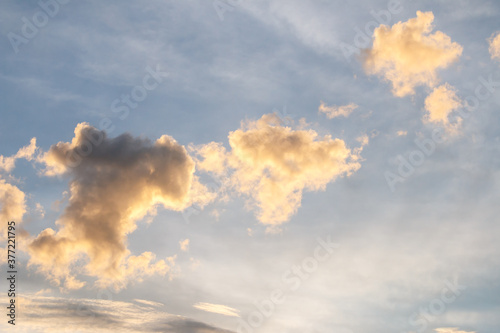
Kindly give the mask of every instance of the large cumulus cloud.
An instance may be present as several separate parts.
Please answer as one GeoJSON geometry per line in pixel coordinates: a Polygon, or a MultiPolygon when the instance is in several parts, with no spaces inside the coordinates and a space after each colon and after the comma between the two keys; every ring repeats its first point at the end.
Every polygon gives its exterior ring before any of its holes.
{"type": "Polygon", "coordinates": [[[198,181],[194,175],[195,164],[184,148],[171,137],[165,135],[153,142],[145,138],[136,138],[126,133],[113,139],[84,122],[75,127],[75,135],[71,142],[59,142],[40,158],[46,165],[45,174],[50,175],[66,174],[71,177],[69,202],[63,214],[57,222],[58,230],[46,229],[39,234],[29,246],[30,265],[35,265],[55,283],[67,289],[78,289],[84,284],[76,278],[79,273],[98,278],[97,283],[106,285],[112,283],[117,287],[123,286],[128,280],[157,273],[166,274],[172,264],[172,258],[156,260],[154,253],[146,252],[134,257],[127,248],[127,235],[135,230],[137,221],[148,215],[154,215],[158,206],[179,211],[196,202],[202,206],[212,199],[211,195],[198,181]]]}

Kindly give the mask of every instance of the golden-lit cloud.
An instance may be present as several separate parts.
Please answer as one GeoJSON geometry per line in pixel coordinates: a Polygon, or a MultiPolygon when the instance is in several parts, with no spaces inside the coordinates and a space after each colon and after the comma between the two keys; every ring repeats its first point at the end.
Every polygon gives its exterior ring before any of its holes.
{"type": "Polygon", "coordinates": [[[0,171],[10,172],[14,169],[16,160],[22,158],[31,161],[35,158],[35,154],[38,148],[36,145],[36,138],[32,138],[29,145],[25,146],[18,150],[18,152],[14,155],[7,157],[0,155],[0,171]]]}
{"type": "Polygon", "coordinates": [[[460,121],[454,124],[450,124],[450,120],[449,117],[451,112],[462,106],[462,103],[460,99],[456,94],[456,90],[451,86],[446,83],[435,88],[429,96],[425,100],[425,108],[427,112],[424,120],[428,122],[440,124],[449,130],[456,130],[460,125],[460,121]]]}
{"type": "Polygon", "coordinates": [[[190,241],[189,239],[185,239],[185,240],[179,242],[180,248],[182,251],[187,252],[189,249],[190,241]]]}
{"type": "Polygon", "coordinates": [[[500,32],[495,32],[489,39],[489,52],[491,56],[491,59],[495,59],[500,60],[500,32]]]}
{"type": "Polygon", "coordinates": [[[324,113],[328,119],[332,119],[340,116],[347,117],[357,108],[358,108],[358,105],[354,103],[351,103],[347,105],[341,106],[328,106],[323,102],[322,101],[319,107],[319,111],[320,113],[324,113]]]}
{"type": "Polygon", "coordinates": [[[397,136],[405,136],[409,133],[408,132],[403,130],[399,130],[396,132],[397,136]]]}
{"type": "MultiPolygon", "coordinates": [[[[6,239],[7,233],[7,221],[14,221],[18,225],[22,221],[23,217],[26,212],[26,202],[25,193],[16,186],[8,183],[3,179],[0,178],[0,221],[3,221],[0,224],[0,240],[6,239]]],[[[0,261],[0,262],[4,262],[6,260],[0,261]]]]}
{"type": "Polygon", "coordinates": [[[226,151],[224,147],[221,143],[213,142],[206,144],[195,147],[191,147],[201,159],[196,159],[197,169],[202,171],[209,172],[219,176],[224,174],[227,168],[226,157],[226,151]]]}
{"type": "Polygon", "coordinates": [[[324,190],[328,183],[343,175],[349,175],[359,169],[358,154],[361,148],[354,152],[347,148],[345,142],[339,139],[334,139],[329,135],[320,137],[315,130],[295,129],[282,125],[280,119],[274,114],[267,114],[258,120],[242,122],[241,128],[230,133],[228,137],[231,150],[227,153],[220,145],[210,144],[210,150],[201,150],[204,158],[204,170],[220,170],[221,161],[210,157],[209,152],[224,159],[231,173],[229,177],[231,188],[249,198],[248,207],[257,211],[257,217],[261,223],[267,225],[269,233],[278,228],[278,226],[290,219],[300,206],[304,190],[315,191],[324,190]],[[217,164],[212,168],[210,161],[217,164]]]}
{"type": "MultiPolygon", "coordinates": [[[[11,221],[20,222],[26,212],[26,208],[25,195],[17,186],[7,183],[4,179],[0,179],[0,217],[1,221],[11,221]]],[[[1,228],[2,228],[8,223],[2,223],[1,228]]]]}
{"type": "Polygon", "coordinates": [[[97,278],[97,284],[102,286],[112,284],[117,288],[123,287],[131,278],[140,282],[142,277],[154,274],[166,274],[172,266],[174,258],[156,259],[153,253],[145,252],[137,256],[132,255],[127,248],[127,236],[137,228],[136,222],[147,216],[155,216],[158,205],[173,210],[180,211],[194,203],[203,206],[214,197],[194,176],[195,164],[184,147],[180,145],[171,137],[164,135],[154,142],[144,138],[135,138],[126,133],[115,138],[108,138],[105,133],[85,123],[76,126],[75,135],[71,142],[59,142],[40,158],[46,165],[45,173],[49,175],[62,173],[70,175],[70,195],[67,206],[57,223],[58,230],[45,229],[29,245],[30,259],[29,264],[35,266],[51,280],[66,289],[76,289],[83,286],[83,282],[77,280],[76,275],[81,274],[97,278]]]}
{"type": "Polygon", "coordinates": [[[226,316],[239,317],[239,311],[233,308],[223,305],[207,303],[200,302],[195,304],[194,303],[193,307],[198,308],[197,309],[213,313],[224,315],[226,316]]]}
{"type": "Polygon", "coordinates": [[[371,75],[378,75],[391,82],[393,94],[399,97],[414,94],[416,86],[426,86],[433,87],[438,83],[437,70],[447,67],[458,59],[464,49],[458,43],[452,42],[450,37],[441,31],[436,31],[432,33],[434,16],[432,12],[418,12],[416,18],[412,18],[405,22],[399,22],[390,27],[383,24],[374,30],[373,43],[372,48],[366,50],[363,59],[365,71],[371,75]]]}
{"type": "Polygon", "coordinates": [[[438,328],[434,330],[438,333],[477,333],[474,331],[464,331],[460,330],[457,328],[438,328]]]}
{"type": "Polygon", "coordinates": [[[146,300],[138,299],[134,299],[135,302],[146,305],[146,306],[159,307],[161,307],[165,305],[162,303],[146,300]]]}

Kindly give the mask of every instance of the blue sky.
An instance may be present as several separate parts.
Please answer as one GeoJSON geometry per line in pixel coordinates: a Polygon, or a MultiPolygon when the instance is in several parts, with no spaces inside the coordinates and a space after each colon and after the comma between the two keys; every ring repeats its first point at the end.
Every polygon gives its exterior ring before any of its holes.
{"type": "MultiPolygon", "coordinates": [[[[500,69],[499,4],[494,1],[278,1],[84,1],[3,1],[0,17],[0,99],[0,214],[3,220],[15,220],[18,226],[18,309],[15,328],[20,332],[116,332],[228,332],[385,333],[389,332],[492,333],[498,330],[500,263],[498,259],[499,140],[500,69]],[[87,135],[97,138],[89,154],[78,152],[87,135]],[[81,155],[76,166],[68,165],[67,153],[81,155]]],[[[14,330],[4,319],[2,330],[14,330]]]]}

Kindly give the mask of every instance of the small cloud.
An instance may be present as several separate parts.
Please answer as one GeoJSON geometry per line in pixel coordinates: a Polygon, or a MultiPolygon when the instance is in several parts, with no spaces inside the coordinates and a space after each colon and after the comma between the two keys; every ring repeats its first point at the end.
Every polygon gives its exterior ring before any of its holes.
{"type": "Polygon", "coordinates": [[[332,119],[340,116],[347,117],[357,108],[358,108],[358,105],[354,103],[351,103],[347,105],[341,106],[329,106],[325,105],[325,103],[321,101],[321,105],[319,107],[319,111],[320,113],[324,113],[328,119],[332,119]]]}
{"type": "Polygon", "coordinates": [[[493,33],[491,37],[488,39],[489,45],[489,52],[491,56],[491,59],[495,59],[500,60],[500,31],[496,31],[498,32],[493,33]]]}
{"type": "Polygon", "coordinates": [[[185,252],[189,251],[190,240],[189,239],[185,239],[185,240],[179,242],[180,246],[180,249],[185,252]]]}
{"type": "Polygon", "coordinates": [[[135,302],[143,304],[154,307],[161,307],[165,305],[162,303],[151,301],[139,299],[134,299],[135,302]]]}
{"type": "Polygon", "coordinates": [[[49,288],[45,289],[43,289],[35,293],[35,296],[39,296],[43,295],[50,294],[54,291],[53,290],[49,288]]]}
{"type": "Polygon", "coordinates": [[[456,94],[456,90],[447,83],[446,83],[434,89],[432,93],[425,99],[425,108],[428,114],[425,116],[424,121],[440,124],[451,131],[457,130],[460,125],[460,122],[454,124],[450,124],[449,115],[455,110],[462,106],[462,102],[456,94]]]}
{"type": "Polygon", "coordinates": [[[26,203],[26,198],[25,193],[16,186],[11,184],[7,183],[4,179],[0,178],[0,221],[5,221],[0,224],[0,240],[5,239],[7,232],[7,221],[13,221],[17,224],[21,222],[23,217],[27,210],[26,203]]]}
{"type": "Polygon", "coordinates": [[[35,206],[35,211],[39,214],[41,218],[44,218],[45,214],[45,210],[43,206],[39,203],[36,203],[35,206]]]}
{"type": "Polygon", "coordinates": [[[36,145],[36,138],[32,138],[29,145],[20,148],[16,154],[9,157],[5,157],[2,155],[0,155],[0,171],[11,172],[15,167],[15,163],[17,159],[25,159],[31,162],[35,158],[34,156],[38,148],[36,145]]]}
{"type": "Polygon", "coordinates": [[[432,34],[434,16],[432,12],[425,12],[417,11],[417,17],[404,22],[398,22],[391,27],[382,25],[375,29],[372,48],[366,50],[363,59],[365,71],[371,75],[378,75],[392,83],[392,91],[395,96],[402,97],[415,94],[415,87],[420,86],[433,87],[438,81],[437,70],[448,66],[457,60],[462,53],[463,48],[457,42],[452,42],[450,37],[441,31],[436,31],[432,34]]]}
{"type": "Polygon", "coordinates": [[[239,311],[233,308],[223,305],[207,303],[200,302],[193,305],[193,306],[198,309],[204,311],[210,312],[227,316],[237,317],[241,317],[238,315],[239,311]]]}
{"type": "Polygon", "coordinates": [[[400,130],[396,132],[397,136],[405,136],[409,133],[406,131],[400,130]]]}
{"type": "Polygon", "coordinates": [[[474,331],[464,331],[460,330],[457,328],[438,328],[434,330],[438,333],[477,333],[474,331]]]}

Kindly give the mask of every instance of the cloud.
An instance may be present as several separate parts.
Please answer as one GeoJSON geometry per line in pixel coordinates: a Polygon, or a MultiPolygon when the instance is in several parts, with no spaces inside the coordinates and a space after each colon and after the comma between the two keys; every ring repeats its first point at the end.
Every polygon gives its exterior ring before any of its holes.
{"type": "Polygon", "coordinates": [[[97,332],[101,333],[122,332],[139,333],[148,332],[183,333],[230,333],[232,332],[184,317],[163,312],[155,306],[155,302],[136,300],[148,305],[148,307],[130,302],[96,299],[71,299],[56,297],[47,297],[31,295],[26,295],[19,299],[19,313],[23,313],[22,320],[19,324],[16,331],[24,333],[31,333],[52,332],[56,333],[75,332],[84,333],[97,332]]]}
{"type": "Polygon", "coordinates": [[[193,305],[196,308],[205,311],[219,314],[227,316],[238,317],[239,317],[239,311],[233,308],[223,305],[207,303],[200,302],[193,305]]]}
{"type": "Polygon", "coordinates": [[[68,204],[59,220],[57,232],[50,228],[44,230],[29,244],[30,264],[38,267],[38,271],[44,274],[57,285],[62,284],[65,289],[77,289],[84,284],[75,278],[79,273],[98,278],[97,283],[102,286],[112,284],[117,288],[123,287],[130,279],[141,281],[142,277],[154,274],[165,275],[173,264],[175,258],[156,260],[155,255],[149,251],[134,257],[127,248],[127,235],[136,229],[138,221],[146,216],[155,216],[158,205],[179,212],[195,202],[201,207],[214,198],[194,175],[195,164],[184,148],[171,137],[164,135],[154,142],[144,138],[135,138],[128,134],[123,134],[115,138],[108,138],[105,132],[100,131],[85,123],[80,123],[75,130],[75,136],[71,142],[59,142],[40,158],[46,165],[45,175],[66,174],[70,176],[70,196],[68,204]]]}
{"type": "Polygon", "coordinates": [[[16,160],[22,158],[31,161],[34,159],[34,156],[38,148],[36,145],[36,138],[32,138],[29,145],[25,146],[18,150],[18,152],[14,155],[9,157],[5,157],[2,155],[0,155],[0,171],[10,172],[14,169],[16,160]]]}
{"type": "MultiPolygon", "coordinates": [[[[1,221],[13,221],[20,222],[26,212],[26,208],[25,195],[17,186],[7,183],[4,179],[0,179],[0,217],[1,221]]],[[[5,223],[3,223],[0,228],[3,228],[5,223]]]]}
{"type": "Polygon", "coordinates": [[[456,130],[460,126],[460,122],[454,124],[450,124],[449,116],[452,111],[457,109],[463,105],[460,99],[456,94],[456,89],[447,83],[435,88],[429,96],[425,100],[425,107],[427,114],[424,119],[426,122],[437,123],[442,125],[449,130],[456,130]]]}
{"type": "Polygon", "coordinates": [[[148,306],[159,307],[161,307],[165,305],[162,303],[151,301],[139,299],[134,299],[134,301],[148,306]]]}
{"type": "Polygon", "coordinates": [[[438,333],[475,333],[477,332],[473,332],[459,331],[458,328],[438,328],[434,330],[438,333]]]}
{"type": "Polygon", "coordinates": [[[399,130],[396,132],[397,136],[405,136],[409,133],[407,131],[399,130]]]}
{"type": "Polygon", "coordinates": [[[6,239],[7,229],[7,221],[13,221],[17,224],[21,222],[26,211],[26,202],[25,193],[18,188],[17,186],[9,184],[5,180],[0,178],[0,221],[3,221],[0,225],[0,240],[6,239]]]}
{"type": "Polygon", "coordinates": [[[495,59],[500,60],[500,32],[496,32],[488,39],[489,45],[489,52],[491,56],[491,59],[495,59]]]}
{"type": "Polygon", "coordinates": [[[433,87],[438,81],[436,70],[445,68],[457,60],[462,53],[462,47],[457,42],[452,42],[450,37],[440,31],[432,33],[434,16],[432,12],[423,12],[417,11],[417,17],[404,22],[399,22],[390,27],[382,25],[375,29],[372,48],[366,50],[363,59],[365,71],[371,75],[378,75],[391,82],[393,94],[399,97],[414,94],[416,86],[426,86],[433,87]]]}
{"type": "Polygon", "coordinates": [[[189,249],[190,240],[189,239],[185,239],[185,240],[179,242],[181,250],[185,252],[187,252],[189,249]]]}
{"type": "MultiPolygon", "coordinates": [[[[271,231],[290,219],[300,206],[303,190],[311,191],[324,190],[327,184],[340,176],[349,176],[359,168],[358,155],[347,148],[344,141],[339,139],[334,139],[329,135],[320,138],[315,130],[294,129],[282,125],[280,119],[274,114],[266,114],[256,121],[248,121],[242,122],[241,128],[230,133],[228,137],[231,150],[227,152],[220,149],[201,150],[206,170],[220,170],[220,160],[213,169],[208,161],[215,161],[207,151],[211,152],[224,159],[228,169],[230,182],[229,186],[239,194],[246,195],[248,199],[248,207],[256,210],[259,221],[269,227],[267,231],[271,231]]],[[[212,143],[210,147],[217,146],[212,143]]]]}
{"type": "Polygon", "coordinates": [[[321,104],[319,107],[319,111],[320,113],[324,113],[327,117],[328,119],[332,119],[339,116],[348,117],[352,112],[354,110],[359,106],[355,103],[351,103],[347,105],[341,106],[328,106],[323,103],[325,102],[321,102],[321,104]]]}

